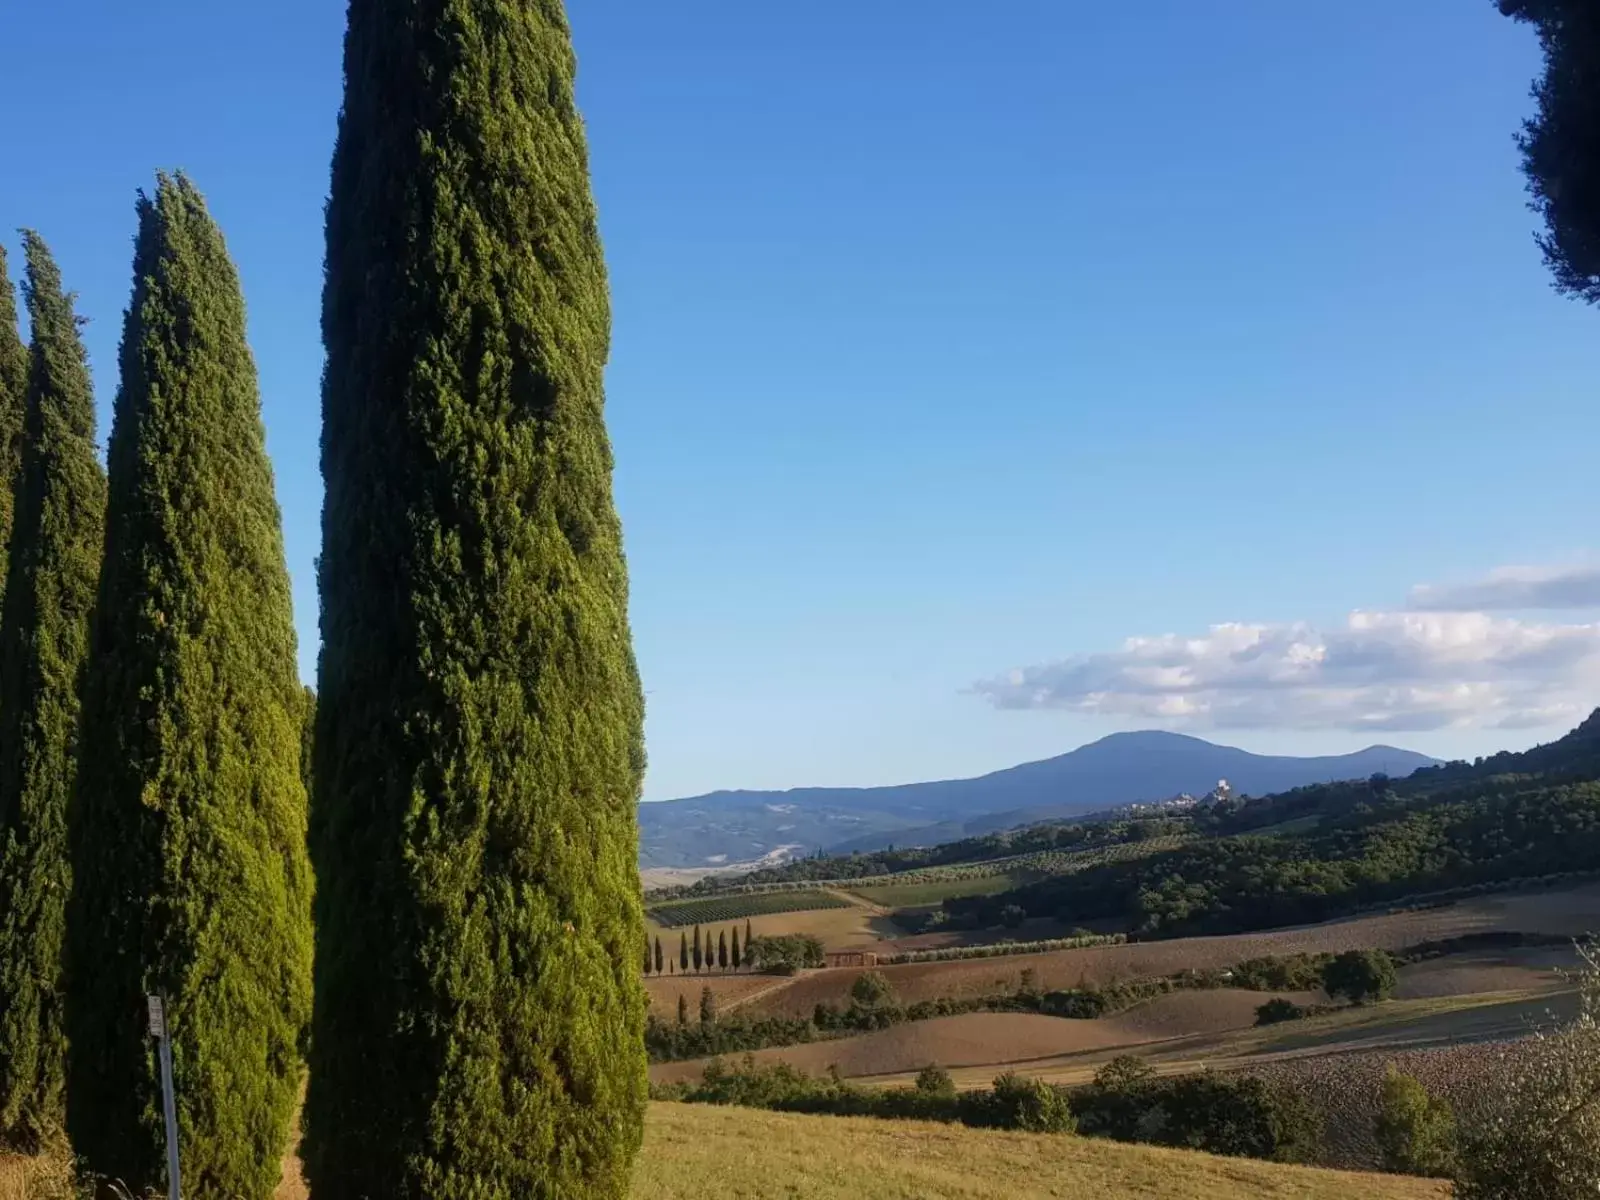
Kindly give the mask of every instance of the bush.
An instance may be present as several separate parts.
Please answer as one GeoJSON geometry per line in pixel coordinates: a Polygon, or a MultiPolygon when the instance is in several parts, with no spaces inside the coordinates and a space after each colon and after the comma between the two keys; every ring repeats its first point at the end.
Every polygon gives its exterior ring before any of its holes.
{"type": "Polygon", "coordinates": [[[1600,1192],[1600,960],[1593,945],[1582,948],[1586,966],[1581,977],[1579,1015],[1566,1027],[1538,1032],[1528,1053],[1515,1059],[1516,1067],[1489,1111],[1493,1114],[1460,1148],[1455,1194],[1458,1200],[1580,1200],[1590,1200],[1600,1192]]]}
{"type": "Polygon", "coordinates": [[[1081,1132],[1129,1142],[1141,1142],[1288,1162],[1314,1162],[1320,1151],[1320,1127],[1310,1107],[1297,1094],[1271,1086],[1258,1078],[1207,1073],[1158,1078],[1139,1060],[1125,1055],[1103,1068],[1092,1084],[1073,1095],[1073,1107],[1081,1132]]]}
{"type": "Polygon", "coordinates": [[[744,949],[744,960],[747,966],[770,974],[791,975],[802,969],[821,967],[825,960],[822,942],[813,936],[801,934],[760,936],[751,939],[744,949]]]}
{"type": "Polygon", "coordinates": [[[1374,1125],[1384,1169],[1398,1173],[1435,1177],[1450,1177],[1455,1167],[1456,1131],[1453,1111],[1446,1100],[1431,1095],[1416,1078],[1398,1072],[1391,1064],[1382,1086],[1380,1111],[1374,1125]]]}
{"type": "Polygon", "coordinates": [[[1333,956],[1325,954],[1296,954],[1284,956],[1266,956],[1243,961],[1233,968],[1229,982],[1238,987],[1259,991],[1306,991],[1323,987],[1325,967],[1333,956]]]}
{"type": "Polygon", "coordinates": [[[1358,1005],[1385,999],[1392,994],[1397,982],[1394,964],[1388,953],[1382,950],[1350,950],[1335,956],[1324,965],[1322,974],[1323,986],[1330,997],[1346,996],[1351,1002],[1358,1005]]]}
{"type": "Polygon", "coordinates": [[[1000,917],[1001,922],[1006,928],[1013,929],[1019,928],[1026,919],[1027,913],[1021,906],[1014,904],[1009,904],[1001,908],[1000,917]]]}
{"type": "Polygon", "coordinates": [[[956,1095],[955,1084],[949,1072],[938,1065],[931,1064],[918,1073],[915,1084],[916,1090],[931,1095],[949,1097],[956,1095]]]}
{"type": "Polygon", "coordinates": [[[893,988],[886,976],[880,971],[867,971],[856,978],[852,985],[850,993],[853,1005],[862,1008],[875,1008],[885,1004],[892,1004],[894,999],[893,988]]]}
{"type": "Polygon", "coordinates": [[[1076,1121],[1066,1092],[1045,1082],[1008,1071],[995,1079],[989,1098],[994,1127],[1041,1133],[1071,1133],[1076,1131],[1076,1121]]]}
{"type": "Polygon", "coordinates": [[[1307,1015],[1307,1009],[1286,999],[1277,998],[1260,1005],[1256,1010],[1256,1026],[1262,1026],[1302,1019],[1307,1015]]]}

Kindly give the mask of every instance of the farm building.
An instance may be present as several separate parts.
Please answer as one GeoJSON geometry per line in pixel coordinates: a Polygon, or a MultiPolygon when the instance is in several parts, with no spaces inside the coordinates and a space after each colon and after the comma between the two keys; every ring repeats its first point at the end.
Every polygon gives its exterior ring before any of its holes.
{"type": "Polygon", "coordinates": [[[825,963],[828,968],[857,967],[873,967],[877,965],[878,957],[874,952],[856,950],[826,951],[825,963]]]}

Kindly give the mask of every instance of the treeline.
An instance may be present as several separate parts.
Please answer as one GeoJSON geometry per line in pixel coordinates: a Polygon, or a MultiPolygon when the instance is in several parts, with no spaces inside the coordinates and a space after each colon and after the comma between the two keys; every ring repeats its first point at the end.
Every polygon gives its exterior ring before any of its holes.
{"type": "Polygon", "coordinates": [[[980,1128],[1095,1136],[1286,1162],[1315,1162],[1321,1153],[1321,1128],[1312,1108],[1296,1094],[1251,1076],[1204,1073],[1157,1078],[1139,1059],[1119,1058],[1102,1069],[1091,1084],[1075,1090],[1006,1072],[995,1079],[990,1088],[958,1091],[948,1073],[937,1067],[925,1068],[912,1088],[866,1089],[833,1077],[815,1079],[785,1064],[759,1065],[748,1057],[740,1066],[711,1062],[698,1083],[652,1086],[653,1098],[692,1103],[731,1104],[788,1112],[950,1122],[980,1128]]]}
{"type": "Polygon", "coordinates": [[[353,0],[344,47],[344,92],[328,196],[322,296],[320,647],[317,702],[299,682],[289,574],[238,270],[197,188],[179,174],[141,195],[104,468],[97,453],[96,409],[75,301],[41,238],[23,233],[26,346],[4,257],[0,257],[0,1150],[81,1166],[83,1194],[173,1194],[145,998],[164,996],[184,1194],[190,1200],[271,1200],[304,1087],[302,1161],[317,1197],[622,1196],[641,1140],[647,1090],[636,813],[644,767],[643,695],[632,645],[603,389],[611,315],[563,2],[408,6],[353,0]]]}
{"type": "Polygon", "coordinates": [[[1112,863],[1033,883],[995,896],[946,900],[952,922],[994,925],[1008,905],[1018,906],[1030,917],[1051,916],[1068,923],[1117,918],[1139,935],[1169,936],[1229,932],[1326,920],[1368,905],[1438,890],[1587,870],[1600,860],[1600,783],[1512,785],[1499,778],[1455,785],[1414,806],[1391,791],[1373,792],[1345,817],[1296,838],[1237,836],[1204,839],[1135,863],[1112,863]]]}
{"type": "Polygon", "coordinates": [[[739,970],[747,965],[754,966],[761,956],[750,923],[746,920],[742,942],[739,927],[734,925],[716,932],[714,944],[711,931],[702,932],[702,927],[698,924],[693,927],[692,942],[688,931],[680,931],[679,944],[674,952],[665,952],[661,935],[645,936],[642,964],[644,975],[701,973],[716,970],[739,970]]]}
{"type": "Polygon", "coordinates": [[[711,895],[770,885],[810,882],[846,882],[926,868],[980,862],[991,859],[1055,850],[1073,851],[1183,833],[1189,826],[1183,818],[1153,818],[1102,822],[1048,823],[973,837],[930,847],[895,848],[837,856],[814,856],[736,876],[708,876],[689,886],[652,890],[651,899],[711,895]]]}
{"type": "Polygon", "coordinates": [[[174,1048],[184,1158],[198,1196],[268,1196],[299,1094],[312,991],[312,890],[302,749],[310,709],[297,675],[288,572],[238,274],[200,193],[186,177],[159,175],[153,195],[141,194],[106,469],[97,461],[95,408],[74,300],[42,238],[26,232],[23,287],[31,341],[21,357],[10,283],[0,257],[0,487],[9,497],[0,647],[0,1145],[36,1153],[66,1133],[93,1171],[144,1186],[165,1173],[158,1090],[141,1013],[147,994],[162,994],[174,1048]]]}

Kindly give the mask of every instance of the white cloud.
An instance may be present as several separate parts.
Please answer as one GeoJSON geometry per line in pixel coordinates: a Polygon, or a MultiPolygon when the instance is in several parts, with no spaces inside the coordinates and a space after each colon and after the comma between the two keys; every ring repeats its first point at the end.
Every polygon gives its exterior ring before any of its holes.
{"type": "Polygon", "coordinates": [[[1600,607],[1600,565],[1556,567],[1509,566],[1497,569],[1481,580],[1459,585],[1423,585],[1413,588],[1408,598],[1408,607],[1414,610],[1446,612],[1578,609],[1600,607]]]}
{"type": "Polygon", "coordinates": [[[1527,729],[1574,721],[1600,698],[1600,624],[1538,624],[1476,612],[1442,611],[1353,612],[1340,628],[1323,631],[1306,624],[1223,624],[1199,636],[1132,637],[1119,649],[1026,668],[977,684],[975,690],[1001,709],[1053,708],[1185,728],[1264,728],[1417,731],[1459,726],[1527,729]]]}

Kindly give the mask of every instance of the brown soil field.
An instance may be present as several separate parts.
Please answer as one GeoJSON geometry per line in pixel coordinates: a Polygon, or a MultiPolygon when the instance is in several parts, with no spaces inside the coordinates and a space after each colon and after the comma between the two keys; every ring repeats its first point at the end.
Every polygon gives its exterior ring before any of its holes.
{"type": "MultiPolygon", "coordinates": [[[[758,1062],[785,1062],[812,1075],[824,1074],[833,1066],[845,1077],[879,1076],[912,1073],[931,1063],[951,1069],[1035,1065],[1096,1051],[1115,1051],[1174,1039],[1251,1028],[1262,995],[1233,989],[1174,993],[1152,999],[1113,1017],[1095,1020],[1074,1020],[1029,1013],[974,1013],[910,1023],[852,1037],[759,1051],[754,1056],[758,1062]]],[[[652,1066],[652,1078],[662,1082],[697,1080],[708,1059],[652,1066]]],[[[1296,1000],[1309,1003],[1312,997],[1295,995],[1296,1000]]]]}
{"type": "MultiPolygon", "coordinates": [[[[1421,942],[1493,930],[1577,936],[1600,928],[1600,885],[1586,885],[1579,888],[1527,894],[1486,896],[1440,908],[1370,915],[1318,925],[1238,935],[1180,939],[1002,957],[882,967],[903,1003],[1016,989],[1023,969],[1033,969],[1039,986],[1048,990],[1168,975],[1190,968],[1225,968],[1250,957],[1364,948],[1401,949],[1421,942]]],[[[755,1011],[793,1016],[808,1015],[819,1002],[846,1005],[849,990],[860,970],[842,969],[808,973],[751,1006],[755,1011]]]]}
{"type": "Polygon", "coordinates": [[[1545,948],[1520,950],[1491,954],[1459,955],[1425,962],[1402,968],[1398,974],[1397,999],[1411,999],[1488,992],[1516,991],[1561,986],[1560,970],[1577,968],[1579,958],[1572,949],[1545,948]]]}
{"type": "Polygon", "coordinates": [[[1373,1167],[1380,1163],[1373,1132],[1382,1080],[1389,1064],[1418,1078],[1429,1090],[1450,1100],[1462,1125],[1470,1128],[1495,1102],[1499,1080],[1513,1070],[1517,1059],[1528,1051],[1529,1043],[1523,1042],[1480,1042],[1407,1051],[1373,1051],[1288,1058],[1248,1067],[1249,1072],[1302,1091],[1322,1115],[1330,1164],[1348,1167],[1373,1167]]]}
{"type": "Polygon", "coordinates": [[[698,1007],[703,988],[709,985],[713,990],[720,1012],[731,1011],[768,989],[785,987],[790,982],[779,977],[737,973],[696,976],[692,974],[686,976],[672,975],[648,978],[645,982],[651,1012],[661,1017],[676,1018],[678,997],[687,997],[693,1019],[698,1019],[698,1007]]]}

